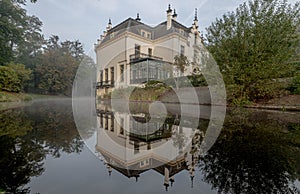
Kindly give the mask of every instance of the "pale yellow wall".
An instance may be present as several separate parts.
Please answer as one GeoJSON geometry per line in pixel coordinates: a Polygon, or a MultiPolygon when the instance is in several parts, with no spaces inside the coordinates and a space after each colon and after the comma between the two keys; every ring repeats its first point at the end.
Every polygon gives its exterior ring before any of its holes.
{"type": "MultiPolygon", "coordinates": [[[[120,65],[123,64],[125,73],[124,78],[124,82],[116,85],[116,87],[125,87],[130,84],[130,55],[134,54],[134,49],[136,44],[141,45],[141,53],[148,54],[148,48],[152,48],[153,56],[162,57],[164,61],[170,62],[174,62],[174,57],[180,53],[181,44],[185,47],[185,54],[192,63],[194,60],[194,48],[193,46],[195,41],[193,33],[187,38],[175,33],[171,34],[167,36],[154,41],[139,36],[135,34],[129,32],[125,32],[124,34],[116,38],[96,47],[97,61],[98,68],[101,69],[108,67],[109,69],[109,81],[111,78],[110,67],[114,67],[114,77],[117,81],[120,77],[120,65]]],[[[194,66],[190,65],[184,75],[190,75],[194,66]]],[[[174,76],[179,75],[175,71],[174,76]]],[[[105,74],[103,74],[103,79],[105,78],[105,74]]],[[[98,73],[98,81],[99,79],[99,70],[98,73]]],[[[197,39],[200,41],[200,38],[197,39]]]]}

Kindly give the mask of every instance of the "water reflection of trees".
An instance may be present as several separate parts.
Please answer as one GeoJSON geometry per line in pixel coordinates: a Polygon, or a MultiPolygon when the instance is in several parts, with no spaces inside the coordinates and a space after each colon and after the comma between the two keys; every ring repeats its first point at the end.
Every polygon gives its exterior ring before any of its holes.
{"type": "Polygon", "coordinates": [[[0,113],[0,130],[1,128],[0,137],[0,175],[0,190],[2,189],[8,192],[15,193],[29,193],[30,189],[24,186],[30,181],[30,177],[40,175],[44,171],[42,162],[45,157],[45,152],[42,145],[37,144],[37,143],[26,138],[27,134],[32,130],[32,124],[28,116],[24,113],[23,109],[14,109],[10,110],[4,111],[0,113]]]}
{"type": "Polygon", "coordinates": [[[0,188],[8,192],[15,193],[29,193],[29,188],[24,186],[30,181],[30,177],[42,175],[41,174],[44,170],[42,161],[45,157],[45,153],[42,146],[28,141],[18,137],[14,138],[6,136],[2,136],[0,139],[0,145],[1,143],[0,152],[1,157],[0,162],[0,188]]]}
{"type": "Polygon", "coordinates": [[[13,193],[29,193],[31,189],[24,186],[29,183],[31,177],[41,175],[44,170],[43,165],[43,161],[48,154],[59,158],[62,152],[69,153],[80,153],[83,147],[83,143],[76,129],[73,118],[70,100],[59,100],[51,102],[44,102],[36,103],[29,107],[8,110],[0,112],[0,176],[0,191],[2,190],[13,193]]]}
{"type": "Polygon", "coordinates": [[[15,137],[25,135],[28,131],[32,130],[31,122],[30,122],[29,118],[25,115],[23,111],[19,109],[10,109],[12,110],[8,110],[0,112],[0,137],[3,136],[8,135],[6,136],[15,137]]]}
{"type": "Polygon", "coordinates": [[[229,193],[297,193],[300,191],[293,184],[297,176],[297,164],[299,164],[300,144],[295,139],[295,134],[299,136],[299,131],[290,131],[288,127],[290,124],[273,120],[267,113],[248,113],[241,111],[231,111],[227,115],[223,130],[218,140],[206,155],[202,156],[199,162],[200,169],[204,174],[204,180],[213,186],[212,187],[220,192],[229,193]]]}
{"type": "Polygon", "coordinates": [[[55,157],[60,157],[61,152],[70,153],[78,153],[82,150],[84,143],[81,139],[76,128],[73,118],[72,109],[70,100],[59,100],[48,103],[50,102],[40,103],[36,104],[35,106],[29,107],[25,110],[32,120],[33,126],[33,131],[29,134],[30,139],[34,139],[39,144],[43,145],[48,154],[50,154],[55,157]]]}

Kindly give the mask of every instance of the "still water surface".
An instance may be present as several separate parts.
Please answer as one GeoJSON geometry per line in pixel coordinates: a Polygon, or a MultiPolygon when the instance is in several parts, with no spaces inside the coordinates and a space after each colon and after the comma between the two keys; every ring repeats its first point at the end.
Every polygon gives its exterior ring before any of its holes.
{"type": "MultiPolygon", "coordinates": [[[[138,166],[142,169],[130,169],[124,170],[109,153],[101,151],[101,144],[97,143],[99,129],[89,131],[83,138],[94,143],[95,147],[92,151],[88,148],[77,131],[72,112],[72,103],[70,99],[39,101],[33,102],[24,107],[9,109],[1,111],[0,118],[0,185],[1,191],[16,193],[145,193],[177,193],[263,193],[299,193],[300,161],[300,113],[278,113],[236,109],[227,111],[225,122],[219,138],[207,154],[196,155],[197,142],[194,137],[191,149],[183,149],[179,141],[175,141],[180,152],[179,156],[170,162],[148,169],[138,166]],[[166,168],[169,172],[166,178],[166,168]]],[[[177,125],[178,115],[169,114],[162,128],[157,128],[158,133],[152,133],[148,135],[130,136],[128,145],[133,145],[135,153],[144,146],[148,148],[168,139],[181,138],[174,131],[177,125]]],[[[115,131],[119,135],[126,134],[126,131],[120,131],[120,126],[113,124],[112,119],[121,112],[111,110],[109,105],[102,105],[97,108],[97,122],[111,136],[115,131]]],[[[205,134],[209,119],[204,117],[199,119],[199,125],[193,131],[197,134],[205,134]]],[[[147,114],[137,108],[134,112],[136,122],[147,123],[147,114]]],[[[187,131],[190,122],[189,118],[184,118],[185,125],[180,131],[187,131]]],[[[129,126],[134,130],[140,126],[130,124],[128,119],[129,126]]],[[[154,125],[152,121],[146,129],[153,129],[154,125]]],[[[92,122],[87,119],[86,127],[92,122]]],[[[148,165],[149,161],[138,164],[148,165]]]]}

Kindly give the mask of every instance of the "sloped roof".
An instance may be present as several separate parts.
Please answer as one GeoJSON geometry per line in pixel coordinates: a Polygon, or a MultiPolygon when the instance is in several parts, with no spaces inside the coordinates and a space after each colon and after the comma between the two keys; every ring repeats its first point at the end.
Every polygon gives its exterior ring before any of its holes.
{"type": "Polygon", "coordinates": [[[176,32],[180,33],[179,29],[181,29],[186,33],[182,34],[187,37],[191,29],[178,22],[174,20],[172,20],[172,26],[171,28],[167,30],[166,25],[167,27],[167,21],[165,21],[161,23],[154,27],[152,27],[148,25],[136,20],[132,18],[128,18],[108,31],[106,37],[102,40],[101,44],[102,44],[110,40],[110,36],[113,32],[114,33],[114,37],[116,37],[127,31],[127,32],[131,32],[138,35],[141,35],[141,29],[142,29],[151,33],[151,40],[154,40],[167,35],[171,33],[176,32]]]}

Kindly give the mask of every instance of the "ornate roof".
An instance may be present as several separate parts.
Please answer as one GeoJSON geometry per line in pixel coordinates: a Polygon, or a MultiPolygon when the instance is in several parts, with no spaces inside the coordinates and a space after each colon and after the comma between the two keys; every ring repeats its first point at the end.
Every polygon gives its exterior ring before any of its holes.
{"type": "Polygon", "coordinates": [[[167,21],[165,21],[154,27],[148,26],[150,25],[145,24],[139,20],[134,19],[132,18],[128,18],[108,31],[107,34],[100,44],[102,44],[110,40],[111,38],[110,34],[113,34],[113,37],[117,37],[125,32],[130,32],[139,35],[141,35],[141,29],[151,33],[151,38],[149,39],[154,40],[160,38],[174,32],[180,33],[187,38],[191,30],[191,27],[189,28],[178,22],[174,20],[172,20],[172,26],[171,28],[167,30],[167,21]]]}

